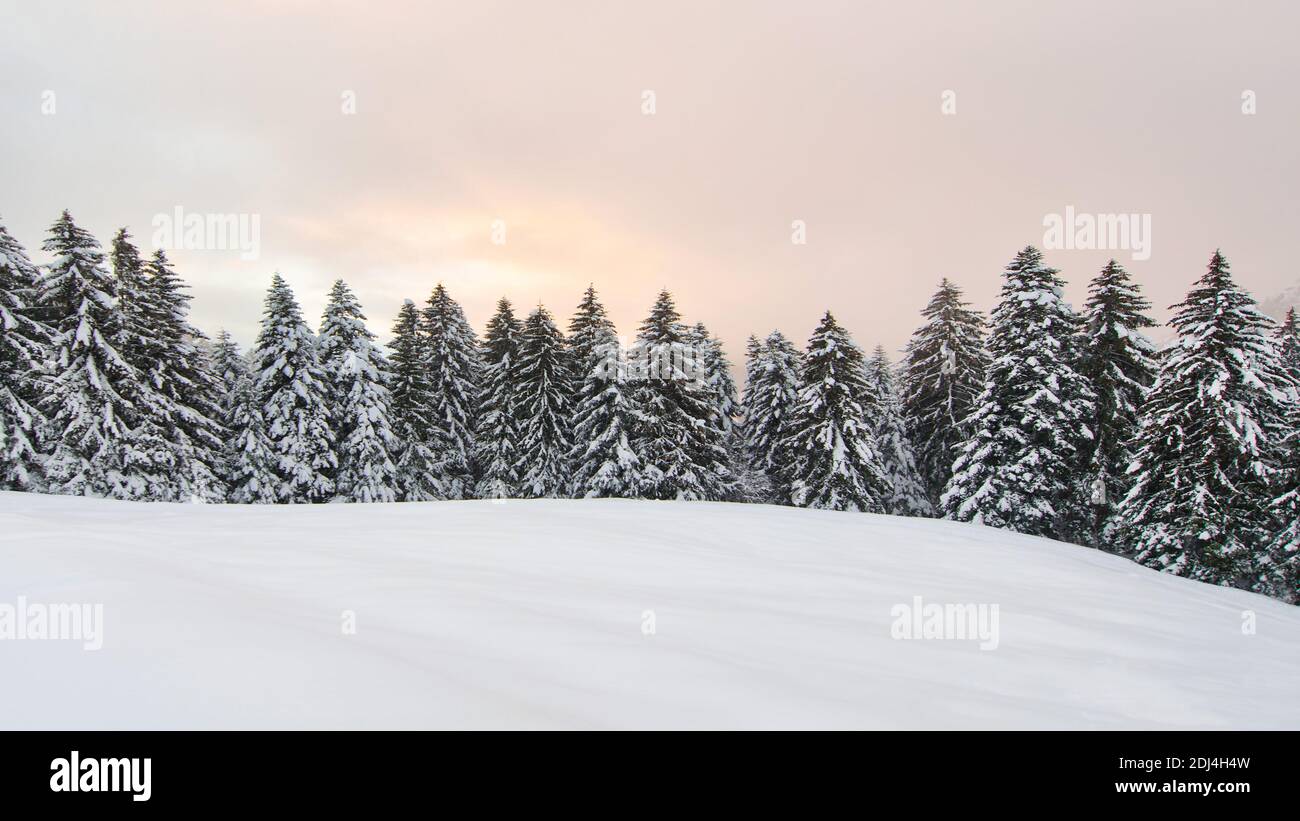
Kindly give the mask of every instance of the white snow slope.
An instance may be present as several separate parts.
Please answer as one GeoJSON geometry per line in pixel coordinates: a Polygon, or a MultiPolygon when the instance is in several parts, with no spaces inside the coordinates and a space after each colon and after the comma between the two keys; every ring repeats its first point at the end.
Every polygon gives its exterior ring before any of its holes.
{"type": "Polygon", "coordinates": [[[103,603],[103,648],[86,651],[80,641],[0,640],[0,728],[1300,728],[1300,610],[1259,596],[1170,577],[1092,550],[967,524],[745,505],[594,500],[259,507],[144,504],[0,492],[0,603],[103,603]],[[894,640],[891,609],[920,595],[926,603],[998,604],[999,645],[983,651],[976,640],[894,640]],[[1243,634],[1244,611],[1255,613],[1255,635],[1243,634]],[[345,610],[355,614],[355,633],[344,632],[345,610]]]}

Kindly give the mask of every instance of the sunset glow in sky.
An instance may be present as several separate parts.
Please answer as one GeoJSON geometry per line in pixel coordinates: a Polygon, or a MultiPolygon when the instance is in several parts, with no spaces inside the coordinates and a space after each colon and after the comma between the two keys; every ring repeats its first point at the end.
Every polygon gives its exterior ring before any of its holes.
{"type": "Polygon", "coordinates": [[[1264,298],[1296,282],[1300,112],[1295,41],[1300,12],[1293,3],[1061,2],[1023,4],[811,2],[306,3],[2,2],[0,219],[36,258],[47,227],[64,207],[105,242],[123,224],[147,247],[154,215],[182,206],[186,212],[260,214],[260,256],[242,261],[238,250],[177,250],[171,255],[193,288],[195,324],[251,343],[272,271],[282,272],[315,322],[332,279],[349,281],[384,339],[403,297],[423,301],[437,280],[444,282],[480,330],[502,294],[523,311],[541,301],[566,322],[587,283],[594,282],[623,333],[632,334],[661,286],[672,290],[686,319],[708,323],[739,365],[746,336],[779,327],[801,344],[823,311],[830,307],[864,347],[901,348],[940,277],[957,280],[980,309],[991,308],[1004,266],[1024,244],[1042,244],[1044,216],[1065,211],[1151,215],[1151,259],[1133,261],[1127,251],[1047,250],[1079,305],[1086,283],[1112,254],[1132,270],[1164,318],[1220,246],[1243,284],[1264,298]],[[791,243],[793,221],[806,224],[807,244],[791,243]],[[493,221],[505,224],[505,244],[492,242],[493,221]],[[642,112],[645,91],[654,92],[655,113],[642,112]],[[1251,91],[1256,113],[1242,113],[1245,91],[1251,91]],[[355,114],[343,111],[344,94],[354,94],[355,114]],[[950,89],[956,113],[940,109],[950,89]]]}

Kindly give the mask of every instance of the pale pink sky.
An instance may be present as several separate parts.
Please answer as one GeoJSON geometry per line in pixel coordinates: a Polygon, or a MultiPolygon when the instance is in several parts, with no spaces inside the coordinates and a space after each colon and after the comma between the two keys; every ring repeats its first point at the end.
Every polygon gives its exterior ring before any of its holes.
{"type": "MultiPolygon", "coordinates": [[[[702,2],[322,3],[0,2],[0,7],[0,153],[4,166],[0,218],[35,255],[46,228],[64,207],[105,241],[123,224],[148,246],[157,212],[260,214],[261,258],[244,262],[235,250],[180,250],[172,255],[194,288],[194,320],[207,332],[225,325],[245,344],[252,340],[271,271],[283,272],[315,323],[331,280],[343,276],[362,298],[374,330],[385,337],[402,297],[423,301],[441,279],[480,329],[503,293],[525,310],[540,300],[566,321],[587,282],[594,281],[623,333],[633,333],[660,286],[672,289],[687,320],[705,320],[740,363],[745,336],[779,327],[801,343],[826,307],[834,310],[863,346],[901,347],[940,276],[956,279],[981,309],[991,307],[1004,265],[1024,244],[1041,244],[1046,213],[1150,213],[1153,251],[1146,262],[1115,252],[1144,284],[1162,320],[1220,246],[1244,284],[1263,298],[1296,281],[1300,111],[1297,5],[1285,2],[702,2]],[[807,245],[790,243],[792,220],[807,224],[807,245]],[[492,220],[506,222],[506,244],[491,243],[492,220]],[[956,115],[941,113],[943,91],[956,92],[956,115]],[[1257,114],[1242,114],[1244,90],[1255,92],[1257,114]],[[345,89],[356,95],[356,115],[340,111],[345,89]],[[641,113],[644,90],[656,95],[656,114],[641,113]],[[42,113],[45,91],[54,91],[55,113],[42,113]]],[[[1069,278],[1074,302],[1111,252],[1055,250],[1046,255],[1069,278]]]]}

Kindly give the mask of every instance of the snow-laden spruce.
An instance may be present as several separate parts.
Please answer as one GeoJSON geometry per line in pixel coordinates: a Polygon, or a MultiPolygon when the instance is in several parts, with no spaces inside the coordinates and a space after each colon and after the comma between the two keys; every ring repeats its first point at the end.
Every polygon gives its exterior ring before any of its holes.
{"type": "Polygon", "coordinates": [[[1294,306],[1286,312],[1284,320],[1278,328],[1277,335],[1278,355],[1282,366],[1294,382],[1300,383],[1300,323],[1294,306]]]}
{"type": "Polygon", "coordinates": [[[606,340],[606,332],[616,332],[605,307],[600,301],[593,285],[589,285],[569,322],[566,342],[573,373],[573,384],[579,387],[595,365],[595,358],[606,353],[602,350],[606,340]]]}
{"type": "Polygon", "coordinates": [[[1293,402],[1290,415],[1289,434],[1283,439],[1281,462],[1277,474],[1278,494],[1271,507],[1274,532],[1270,541],[1261,552],[1253,590],[1293,604],[1300,604],[1300,402],[1293,402]]]}
{"type": "Polygon", "coordinates": [[[40,311],[54,332],[50,381],[42,409],[49,419],[53,442],[45,464],[49,490],[54,493],[152,499],[161,494],[155,484],[159,474],[157,449],[132,451],[132,418],[135,410],[129,398],[143,392],[140,375],[115,348],[112,341],[118,327],[115,311],[115,287],[99,243],[65,211],[53,225],[42,249],[54,256],[41,281],[40,311]]]}
{"type": "Polygon", "coordinates": [[[1159,375],[1144,404],[1137,437],[1132,489],[1121,504],[1122,530],[1139,562],[1154,568],[1216,584],[1247,587],[1255,583],[1263,550],[1272,533],[1272,503],[1277,456],[1286,432],[1288,403],[1296,402],[1294,386],[1282,366],[1271,333],[1273,322],[1258,311],[1254,300],[1233,281],[1227,260],[1216,250],[1205,273],[1177,309],[1170,324],[1179,332],[1178,342],[1162,354],[1159,375]]]}
{"type": "Polygon", "coordinates": [[[759,497],[763,489],[748,477],[741,421],[742,408],[737,387],[731,373],[731,365],[720,340],[712,336],[703,322],[699,322],[687,332],[687,346],[694,351],[697,367],[702,369],[703,385],[711,412],[710,423],[719,428],[723,445],[727,453],[727,464],[730,478],[723,498],[728,501],[743,501],[759,497]]]}
{"type": "Polygon", "coordinates": [[[508,299],[500,298],[496,311],[488,324],[482,346],[483,368],[481,397],[477,414],[475,434],[475,458],[479,473],[474,496],[483,499],[503,499],[517,496],[520,488],[520,458],[519,451],[521,428],[516,397],[516,382],[519,344],[523,326],[516,316],[508,299]]]}
{"type": "Polygon", "coordinates": [[[326,375],[331,424],[336,437],[337,472],[335,477],[336,497],[351,502],[392,502],[397,500],[396,468],[392,456],[399,446],[391,424],[388,364],[371,331],[355,294],[340,278],[333,285],[323,317],[318,341],[321,366],[326,375]]]}
{"type": "MultiPolygon", "coordinates": [[[[1294,604],[1300,603],[1300,402],[1292,402],[1290,409],[1289,433],[1283,441],[1281,463],[1278,473],[1278,495],[1272,506],[1276,531],[1262,558],[1256,587],[1258,591],[1294,604]]],[[[1296,386],[1300,386],[1300,328],[1295,309],[1291,307],[1278,331],[1277,342],[1281,365],[1296,386]]]]}
{"type": "Polygon", "coordinates": [[[249,371],[247,358],[241,352],[238,344],[224,327],[217,332],[212,344],[210,357],[213,374],[219,386],[220,396],[218,403],[224,416],[229,410],[229,398],[240,378],[249,371]]]}
{"type": "Polygon", "coordinates": [[[790,418],[798,399],[800,369],[802,365],[800,353],[780,331],[774,330],[761,343],[754,339],[748,350],[747,375],[744,403],[745,420],[744,425],[745,450],[749,469],[762,475],[766,480],[768,496],[759,500],[782,504],[790,504],[790,453],[780,446],[787,433],[790,418]]]}
{"type": "Polygon", "coordinates": [[[175,441],[178,410],[160,388],[154,369],[164,365],[164,346],[153,321],[156,312],[144,262],[124,227],[113,237],[109,253],[114,299],[108,322],[109,341],[140,378],[122,383],[121,395],[130,409],[125,444],[129,470],[133,478],[120,489],[129,498],[157,501],[175,501],[189,498],[182,491],[182,478],[185,467],[180,449],[175,441]]]}
{"type": "Polygon", "coordinates": [[[780,446],[789,454],[791,465],[789,473],[790,505],[844,511],[883,512],[890,490],[861,400],[873,394],[866,380],[863,352],[828,310],[811,336],[803,359],[798,397],[780,446]]]}
{"type": "Polygon", "coordinates": [[[50,360],[51,329],[38,318],[39,272],[19,242],[0,224],[0,489],[38,491],[44,487],[40,458],[47,425],[40,408],[47,385],[45,370],[50,360]]]}
{"type": "Polygon", "coordinates": [[[434,451],[433,399],[430,387],[425,344],[419,330],[420,314],[412,300],[405,300],[391,330],[392,338],[388,344],[390,369],[390,409],[392,428],[398,442],[395,458],[397,497],[399,501],[428,501],[447,498],[448,493],[438,474],[441,459],[434,451]]]}
{"type": "Polygon", "coordinates": [[[878,404],[867,415],[880,456],[881,465],[891,489],[885,504],[886,513],[905,516],[932,516],[934,511],[917,467],[914,451],[907,432],[892,366],[883,347],[877,345],[866,367],[867,383],[878,404]]]}
{"type": "Polygon", "coordinates": [[[985,321],[980,313],[969,308],[957,286],[945,278],[922,313],[926,321],[909,339],[903,361],[900,391],[904,414],[920,471],[931,501],[936,505],[952,474],[952,467],[970,433],[969,417],[974,411],[983,388],[988,359],[984,338],[985,321]]]}
{"type": "Polygon", "coordinates": [[[642,458],[642,475],[638,485],[645,498],[722,501],[734,491],[734,479],[728,466],[729,456],[720,427],[715,423],[710,391],[705,386],[705,375],[694,350],[687,343],[687,333],[670,293],[661,291],[646,320],[641,325],[636,343],[629,352],[629,377],[632,381],[639,418],[632,445],[642,458]]]}
{"type": "Polygon", "coordinates": [[[1088,382],[1096,400],[1089,424],[1094,436],[1087,448],[1087,492],[1091,513],[1089,524],[1094,545],[1115,550],[1112,522],[1116,506],[1126,495],[1129,483],[1127,472],[1133,457],[1132,447],[1140,408],[1157,372],[1155,346],[1141,331],[1157,324],[1144,313],[1151,307],[1125,269],[1112,259],[1091,282],[1077,369],[1088,382]]]}
{"type": "Polygon", "coordinates": [[[549,311],[539,304],[525,320],[519,339],[518,360],[514,369],[515,411],[520,422],[520,434],[517,469],[520,495],[526,498],[551,498],[567,496],[570,482],[571,424],[571,403],[574,391],[572,380],[573,371],[563,335],[556,326],[549,311]]]}
{"type": "Polygon", "coordinates": [[[151,303],[152,296],[147,287],[144,261],[128,230],[124,227],[118,230],[110,242],[108,257],[115,293],[115,323],[113,340],[117,349],[129,364],[143,374],[163,356],[162,346],[151,324],[151,315],[155,312],[151,303]]]}
{"type": "Polygon", "coordinates": [[[460,306],[440,282],[435,288],[421,314],[420,325],[430,397],[431,450],[440,458],[435,471],[446,498],[459,499],[472,498],[474,473],[473,458],[474,451],[473,430],[481,380],[481,364],[477,339],[460,306]]]}
{"type": "Polygon", "coordinates": [[[749,438],[750,413],[746,405],[750,399],[750,391],[761,363],[763,344],[752,333],[746,341],[745,362],[745,386],[742,396],[737,405],[738,418],[737,423],[739,462],[733,455],[733,469],[736,473],[742,500],[755,503],[768,503],[773,501],[773,486],[766,472],[755,467],[750,457],[749,438]]]}
{"type": "Polygon", "coordinates": [[[635,404],[637,393],[627,381],[626,358],[611,323],[596,329],[591,340],[591,354],[586,362],[587,373],[579,389],[573,414],[573,450],[571,456],[573,475],[570,492],[576,498],[614,497],[633,498],[640,496],[643,465],[641,457],[635,448],[632,433],[643,420],[635,404]]]}
{"type": "Polygon", "coordinates": [[[171,422],[166,435],[176,454],[177,471],[173,478],[178,501],[221,502],[227,496],[219,465],[225,432],[220,421],[219,397],[222,389],[205,348],[206,337],[188,320],[190,298],[185,285],[172,267],[163,250],[158,249],[144,265],[147,319],[158,357],[142,371],[150,386],[165,401],[171,422]]]}
{"type": "Polygon", "coordinates": [[[991,358],[978,406],[970,418],[971,437],[962,445],[941,504],[949,518],[1007,528],[1024,533],[1076,541],[1083,521],[1082,459],[1092,436],[1088,423],[1092,413],[1093,396],[1087,383],[1075,369],[1078,318],[1062,295],[1063,283],[1056,270],[1045,265],[1040,251],[1028,246],[1007,266],[1000,300],[993,312],[989,342],[991,358]]]}
{"type": "Polygon", "coordinates": [[[221,402],[222,420],[227,436],[222,450],[221,473],[226,484],[229,502],[243,504],[270,504],[278,501],[279,479],[275,472],[276,456],[267,434],[258,394],[248,360],[224,329],[218,336],[213,351],[214,370],[225,391],[221,402]]]}
{"type": "Polygon", "coordinates": [[[278,478],[277,501],[284,503],[309,503],[330,501],[335,491],[334,476],[338,466],[335,451],[335,434],[331,427],[328,402],[329,386],[320,365],[315,336],[303,320],[301,309],[287,283],[277,272],[265,299],[261,329],[253,352],[255,389],[267,436],[275,456],[274,470],[278,478]]]}

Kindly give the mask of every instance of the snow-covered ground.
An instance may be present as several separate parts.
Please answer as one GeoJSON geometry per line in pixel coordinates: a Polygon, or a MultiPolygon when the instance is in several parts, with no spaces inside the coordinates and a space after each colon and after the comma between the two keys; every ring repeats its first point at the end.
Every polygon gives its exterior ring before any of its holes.
{"type": "Polygon", "coordinates": [[[259,507],[144,504],[0,493],[0,603],[102,603],[103,648],[89,651],[78,641],[0,640],[0,728],[1300,728],[1300,610],[1251,594],[1169,577],[1091,550],[965,524],[742,505],[595,500],[259,507]],[[998,647],[981,651],[978,641],[892,639],[895,605],[911,605],[916,595],[926,603],[998,604],[998,647]],[[1243,635],[1243,611],[1255,612],[1255,635],[1243,635]]]}

